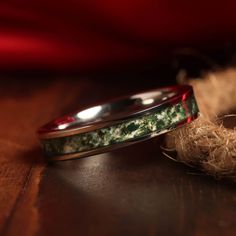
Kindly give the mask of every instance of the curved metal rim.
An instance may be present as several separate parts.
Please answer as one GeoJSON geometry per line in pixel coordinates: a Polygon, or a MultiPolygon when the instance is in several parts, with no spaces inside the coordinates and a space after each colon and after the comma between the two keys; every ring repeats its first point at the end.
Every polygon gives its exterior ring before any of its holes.
{"type": "MultiPolygon", "coordinates": [[[[125,96],[110,100],[104,103],[97,104],[94,106],[107,103],[111,103],[112,104],[113,102],[121,100],[130,98],[132,96],[144,93],[167,90],[171,92],[177,91],[177,92],[174,96],[169,98],[164,101],[156,103],[151,106],[147,108],[145,108],[136,112],[130,113],[122,117],[123,116],[118,116],[111,120],[108,116],[108,118],[103,120],[104,121],[95,122],[88,125],[68,129],[60,130],[49,130],[44,132],[40,132],[40,130],[49,124],[54,122],[56,120],[54,120],[43,126],[37,132],[39,139],[48,139],[60,137],[64,137],[73,135],[83,133],[89,132],[94,130],[103,128],[120,123],[127,121],[127,120],[141,116],[146,113],[150,112],[155,109],[165,106],[170,103],[175,103],[181,100],[183,95],[185,94],[187,98],[193,94],[193,90],[191,86],[189,85],[177,85],[175,86],[174,86],[159,88],[145,91],[129,95],[130,96],[125,96]]],[[[78,112],[79,111],[69,114],[71,115],[78,112]]]]}

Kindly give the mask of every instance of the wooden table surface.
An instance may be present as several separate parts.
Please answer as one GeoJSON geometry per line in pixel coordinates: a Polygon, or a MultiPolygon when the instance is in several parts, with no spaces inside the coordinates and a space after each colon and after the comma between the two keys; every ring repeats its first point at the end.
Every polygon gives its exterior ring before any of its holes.
{"type": "Polygon", "coordinates": [[[65,235],[103,235],[202,235],[236,235],[236,195],[235,184],[222,181],[218,182],[209,177],[200,174],[188,167],[165,158],[160,149],[162,138],[158,138],[112,152],[87,158],[47,165],[44,161],[39,144],[35,135],[35,129],[52,118],[72,110],[105,98],[109,98],[146,87],[151,87],[158,84],[155,80],[146,81],[143,87],[143,81],[135,81],[131,83],[114,81],[107,82],[87,78],[77,79],[36,79],[32,78],[24,79],[2,78],[0,84],[0,120],[1,124],[0,143],[0,235],[12,235],[20,236],[37,235],[41,236],[54,235],[60,236],[65,235]]]}

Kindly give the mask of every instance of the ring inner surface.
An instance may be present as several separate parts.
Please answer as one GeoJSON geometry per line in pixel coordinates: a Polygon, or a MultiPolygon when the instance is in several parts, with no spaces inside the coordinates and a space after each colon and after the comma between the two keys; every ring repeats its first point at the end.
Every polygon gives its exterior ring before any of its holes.
{"type": "Polygon", "coordinates": [[[152,107],[162,103],[164,101],[175,96],[177,94],[175,91],[163,90],[153,91],[144,93],[140,93],[135,95],[114,101],[110,103],[107,103],[89,108],[78,112],[74,114],[65,116],[61,118],[57,119],[45,126],[46,129],[52,131],[59,131],[73,129],[79,127],[87,126],[94,123],[98,123],[102,121],[107,121],[114,120],[118,117],[126,117],[130,115],[152,107]]]}

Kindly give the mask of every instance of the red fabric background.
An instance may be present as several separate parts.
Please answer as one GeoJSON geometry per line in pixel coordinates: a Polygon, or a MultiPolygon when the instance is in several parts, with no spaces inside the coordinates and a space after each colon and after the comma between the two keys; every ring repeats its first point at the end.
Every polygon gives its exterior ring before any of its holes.
{"type": "Polygon", "coordinates": [[[5,68],[45,68],[60,69],[75,68],[80,69],[93,68],[116,63],[126,63],[144,60],[160,56],[166,48],[198,44],[204,41],[219,41],[231,38],[236,31],[236,2],[232,0],[206,1],[198,0],[181,0],[177,1],[171,0],[67,0],[57,1],[53,0],[5,0],[0,3],[0,69],[5,68]]]}

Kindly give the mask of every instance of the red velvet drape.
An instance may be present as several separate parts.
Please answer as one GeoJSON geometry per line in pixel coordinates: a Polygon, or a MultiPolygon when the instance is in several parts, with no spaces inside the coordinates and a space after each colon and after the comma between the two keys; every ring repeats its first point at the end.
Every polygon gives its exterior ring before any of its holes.
{"type": "Polygon", "coordinates": [[[208,40],[217,41],[230,39],[236,31],[236,2],[232,0],[207,1],[197,0],[181,0],[177,1],[171,0],[62,0],[58,1],[52,0],[5,0],[0,3],[0,69],[13,68],[41,68],[64,69],[68,68],[85,69],[119,63],[126,63],[145,60],[161,55],[165,48],[195,44],[208,40]]]}

